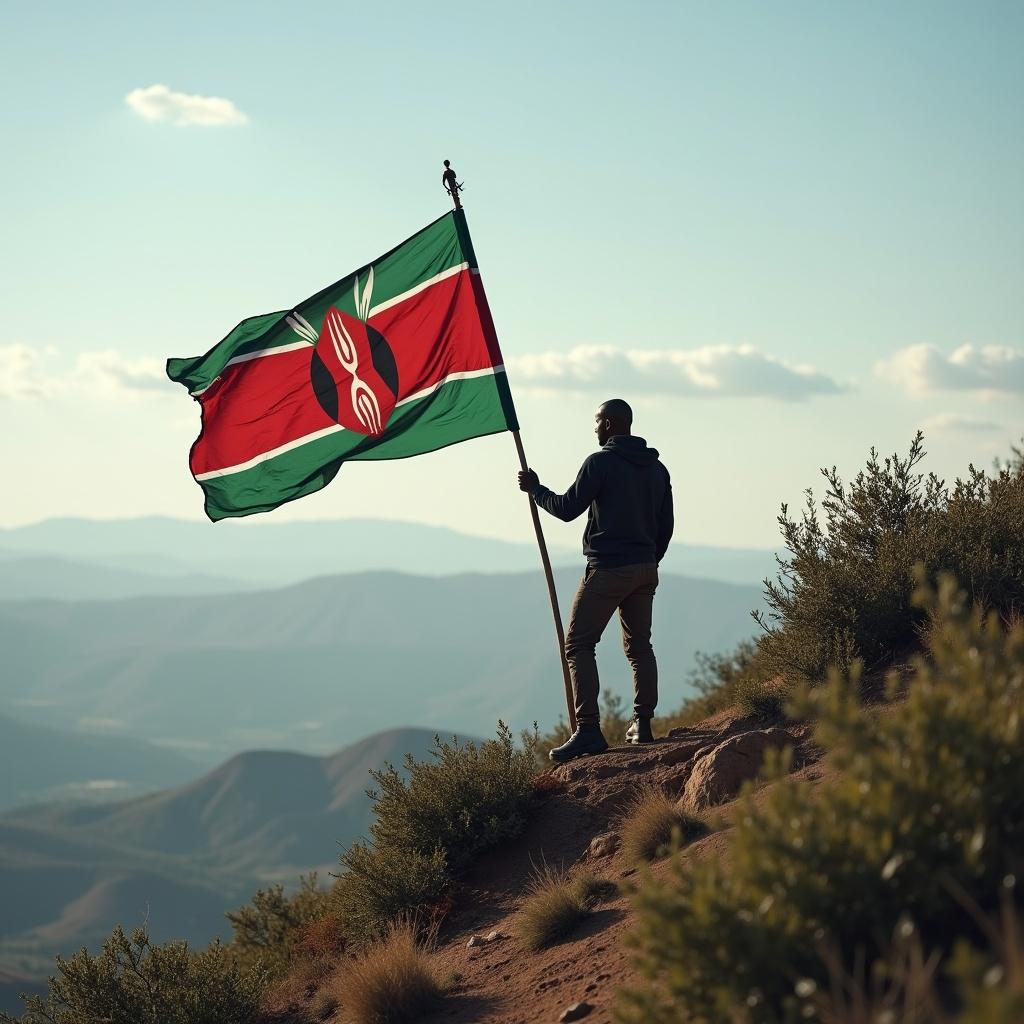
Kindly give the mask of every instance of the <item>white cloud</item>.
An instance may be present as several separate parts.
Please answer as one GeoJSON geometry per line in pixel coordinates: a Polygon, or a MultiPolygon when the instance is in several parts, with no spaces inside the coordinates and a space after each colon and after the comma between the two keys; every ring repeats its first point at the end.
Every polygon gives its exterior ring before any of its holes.
{"type": "Polygon", "coordinates": [[[877,363],[874,369],[877,375],[901,386],[910,393],[919,394],[935,391],[948,390],[1024,393],[1024,350],[1003,346],[976,346],[968,344],[959,347],[948,356],[931,344],[918,344],[901,349],[888,358],[877,363]]]}
{"type": "Polygon", "coordinates": [[[163,84],[155,84],[148,87],[134,89],[126,95],[125,102],[132,110],[146,121],[157,122],[170,122],[179,126],[197,125],[202,126],[216,126],[248,123],[248,117],[230,100],[220,97],[194,95],[173,91],[163,84]]]}
{"type": "Polygon", "coordinates": [[[810,366],[790,364],[747,345],[740,346],[720,345],[687,350],[625,350],[610,346],[578,346],[567,352],[552,352],[515,357],[507,360],[513,386],[546,392],[648,393],[674,396],[763,397],[796,400],[819,394],[837,394],[846,390],[846,386],[810,366]]]}
{"type": "Polygon", "coordinates": [[[0,346],[0,399],[22,399],[47,397],[47,385],[41,365],[41,352],[22,343],[6,346],[0,346]]]}
{"type": "Polygon", "coordinates": [[[110,394],[136,392],[169,391],[169,382],[166,376],[163,363],[157,359],[128,359],[111,350],[83,353],[77,357],[73,375],[75,382],[87,388],[96,388],[110,394]]]}
{"type": "Polygon", "coordinates": [[[954,431],[969,432],[985,432],[1003,430],[1002,425],[997,422],[971,416],[952,413],[943,413],[928,418],[921,425],[926,432],[954,431]]]}
{"type": "Polygon", "coordinates": [[[160,359],[127,358],[111,350],[82,353],[68,364],[64,364],[54,349],[43,351],[21,344],[0,347],[0,399],[23,400],[57,398],[71,394],[88,396],[145,398],[155,392],[173,393],[174,389],[166,377],[160,359]]]}

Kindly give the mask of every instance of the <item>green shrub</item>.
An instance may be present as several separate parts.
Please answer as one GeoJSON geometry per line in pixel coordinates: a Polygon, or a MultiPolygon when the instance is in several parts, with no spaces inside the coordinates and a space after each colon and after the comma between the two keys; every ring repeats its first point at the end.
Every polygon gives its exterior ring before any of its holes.
{"type": "Polygon", "coordinates": [[[394,921],[408,914],[430,917],[432,908],[440,903],[451,881],[444,851],[436,849],[428,853],[385,845],[377,846],[355,843],[340,858],[346,870],[339,878],[332,900],[348,935],[357,943],[363,943],[384,933],[394,921]]]}
{"type": "Polygon", "coordinates": [[[233,928],[234,935],[227,948],[243,966],[261,965],[273,975],[278,975],[286,969],[305,928],[325,914],[328,908],[328,892],[319,887],[316,872],[300,878],[300,887],[294,894],[286,896],[283,885],[275,885],[268,889],[257,891],[250,903],[226,915],[233,928]]]}
{"type": "Polygon", "coordinates": [[[1024,606],[1024,470],[1019,459],[989,475],[973,468],[950,489],[934,475],[916,471],[924,457],[923,434],[917,433],[905,458],[894,455],[881,461],[873,448],[866,466],[847,487],[834,468],[822,471],[827,483],[823,523],[810,490],[800,519],[791,518],[785,504],[778,519],[788,553],[775,581],[766,581],[767,616],[755,615],[767,632],[759,640],[757,660],[767,678],[780,673],[792,679],[820,680],[830,665],[848,666],[859,658],[870,668],[916,647],[925,616],[912,602],[914,564],[922,562],[929,574],[950,573],[960,579],[971,600],[1004,614],[1024,606]]]}
{"type": "MultiPolygon", "coordinates": [[[[215,943],[203,952],[191,951],[183,941],[153,946],[144,928],[137,929],[128,937],[119,925],[105,942],[101,954],[92,957],[85,948],[68,960],[57,957],[58,975],[50,979],[48,996],[28,998],[22,1024],[253,1024],[267,977],[261,968],[242,969],[225,946],[215,943]]],[[[12,1024],[18,1019],[0,1013],[0,1020],[12,1024]]]]}
{"type": "Polygon", "coordinates": [[[759,705],[753,696],[757,688],[772,686],[763,682],[763,673],[757,662],[757,643],[752,639],[741,641],[732,651],[716,654],[697,652],[695,659],[696,663],[688,679],[689,686],[696,691],[696,695],[684,701],[680,707],[656,718],[653,724],[655,735],[665,735],[672,729],[693,725],[722,710],[739,704],[743,713],[772,718],[777,713],[783,701],[780,688],[772,692],[779,694],[777,703],[759,705]]]}
{"type": "Polygon", "coordinates": [[[816,739],[828,752],[837,774],[815,790],[809,782],[784,777],[776,764],[777,781],[756,803],[748,789],[736,819],[728,866],[714,858],[674,864],[665,879],[648,879],[638,894],[637,962],[649,986],[631,993],[620,1008],[623,1021],[721,1020],[749,1005],[756,1021],[781,1021],[813,1009],[796,992],[827,981],[821,948],[872,961],[901,918],[912,919],[929,948],[948,948],[954,938],[977,930],[972,917],[950,893],[961,892],[984,906],[1013,867],[1024,842],[1024,623],[1006,631],[996,616],[972,610],[947,578],[928,602],[936,617],[931,633],[931,661],[919,658],[906,701],[873,713],[858,705],[856,672],[844,679],[835,672],[826,688],[802,690],[793,710],[817,719],[816,739]]]}
{"type": "Polygon", "coordinates": [[[1005,889],[1000,914],[990,919],[979,917],[989,948],[980,950],[961,940],[952,956],[944,959],[940,953],[927,953],[917,930],[907,921],[899,923],[886,956],[868,968],[862,962],[855,973],[850,973],[837,964],[834,955],[827,956],[830,972],[829,984],[810,996],[822,1024],[1009,1024],[1017,1024],[1024,1019],[1024,947],[1019,916],[1011,901],[1016,880],[1005,889]]]}
{"type": "Polygon", "coordinates": [[[653,861],[667,855],[675,842],[680,845],[708,834],[709,828],[704,821],[680,809],[676,802],[659,789],[649,788],[640,791],[623,811],[619,827],[622,855],[629,864],[636,864],[653,861]]]}
{"type": "Polygon", "coordinates": [[[381,934],[400,918],[435,911],[452,877],[457,876],[478,853],[519,832],[525,824],[524,813],[533,793],[536,734],[527,734],[517,747],[508,728],[500,722],[497,738],[480,744],[436,741],[429,760],[406,759],[404,776],[393,765],[372,774],[379,789],[371,794],[376,818],[370,827],[371,842],[354,844],[340,859],[344,869],[331,898],[352,938],[361,943],[381,934]]]}

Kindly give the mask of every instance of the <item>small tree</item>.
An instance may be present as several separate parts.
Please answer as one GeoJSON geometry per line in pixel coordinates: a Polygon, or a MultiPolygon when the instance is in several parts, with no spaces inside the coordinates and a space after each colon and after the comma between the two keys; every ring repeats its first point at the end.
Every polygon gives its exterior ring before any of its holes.
{"type": "MultiPolygon", "coordinates": [[[[224,946],[217,942],[202,952],[193,952],[185,942],[171,942],[161,946],[152,944],[144,927],[134,930],[129,937],[119,925],[105,942],[101,954],[92,957],[84,948],[68,960],[57,957],[58,975],[50,979],[48,997],[28,997],[21,1024],[231,1024],[252,1024],[267,977],[261,968],[242,969],[224,946]]],[[[0,1022],[16,1024],[19,1019],[0,1013],[0,1022]]]]}

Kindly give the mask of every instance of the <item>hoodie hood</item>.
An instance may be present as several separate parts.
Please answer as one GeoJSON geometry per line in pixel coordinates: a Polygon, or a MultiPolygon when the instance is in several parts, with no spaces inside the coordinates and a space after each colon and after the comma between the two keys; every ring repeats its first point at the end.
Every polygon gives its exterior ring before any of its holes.
{"type": "Polygon", "coordinates": [[[660,453],[655,449],[648,447],[645,438],[633,435],[618,435],[613,437],[602,447],[603,451],[611,452],[631,463],[638,466],[648,466],[657,461],[660,453]]]}

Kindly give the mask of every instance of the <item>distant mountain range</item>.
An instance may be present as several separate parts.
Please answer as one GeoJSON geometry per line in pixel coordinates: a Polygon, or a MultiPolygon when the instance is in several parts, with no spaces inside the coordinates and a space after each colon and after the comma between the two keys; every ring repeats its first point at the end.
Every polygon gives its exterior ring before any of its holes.
{"type": "MultiPolygon", "coordinates": [[[[389,762],[400,766],[406,752],[423,759],[434,741],[432,730],[400,729],[379,733],[325,758],[273,751],[239,754],[195,782],[134,800],[103,805],[45,805],[0,815],[0,974],[30,979],[52,973],[52,959],[58,952],[68,956],[83,945],[95,948],[118,922],[129,928],[145,920],[155,941],[182,938],[201,945],[230,932],[223,913],[246,902],[257,888],[276,880],[294,885],[300,874],[320,868],[325,885],[341,851],[366,831],[371,818],[368,771],[389,762]]],[[[15,1010],[17,984],[0,985],[0,1009],[15,1010]]]]}
{"type": "MultiPolygon", "coordinates": [[[[143,739],[173,749],[199,751],[210,759],[257,747],[321,753],[396,723],[396,708],[407,725],[440,722],[467,734],[491,734],[499,717],[518,729],[536,721],[549,727],[565,709],[556,643],[540,573],[468,574],[430,579],[393,573],[363,573],[314,579],[290,587],[225,595],[146,597],[112,601],[0,601],[0,642],[4,667],[0,714],[53,727],[143,739]]],[[[655,635],[661,673],[663,707],[679,704],[697,651],[726,650],[755,630],[748,613],[761,602],[758,588],[664,575],[655,605],[655,635]]],[[[604,685],[620,692],[632,691],[628,669],[614,622],[599,650],[604,685]]],[[[556,573],[562,604],[567,608],[580,575],[576,569],[556,573]]]]}
{"type": "MultiPolygon", "coordinates": [[[[444,528],[394,521],[360,519],[311,522],[204,522],[152,517],[111,521],[55,519],[13,529],[0,529],[0,599],[120,597],[167,594],[195,594],[283,585],[318,576],[370,571],[397,571],[421,575],[530,571],[540,564],[535,545],[465,535],[444,528]]],[[[674,542],[662,567],[667,572],[756,586],[775,567],[771,551],[694,546],[674,542]]],[[[582,559],[579,548],[555,547],[551,549],[553,564],[580,566],[582,559]]]]}

